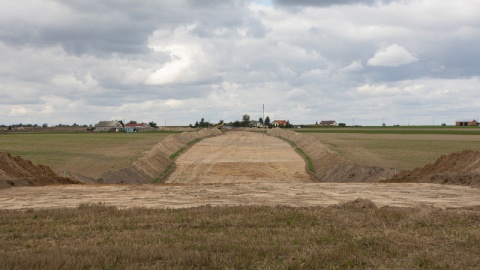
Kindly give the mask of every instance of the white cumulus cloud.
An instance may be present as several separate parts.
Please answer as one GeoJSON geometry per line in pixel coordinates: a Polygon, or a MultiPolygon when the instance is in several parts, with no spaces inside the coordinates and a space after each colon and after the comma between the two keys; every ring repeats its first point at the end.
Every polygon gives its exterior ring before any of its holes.
{"type": "Polygon", "coordinates": [[[397,44],[393,44],[388,47],[377,52],[372,58],[368,60],[368,65],[373,66],[379,66],[396,67],[412,63],[419,60],[411,53],[401,46],[397,44]]]}

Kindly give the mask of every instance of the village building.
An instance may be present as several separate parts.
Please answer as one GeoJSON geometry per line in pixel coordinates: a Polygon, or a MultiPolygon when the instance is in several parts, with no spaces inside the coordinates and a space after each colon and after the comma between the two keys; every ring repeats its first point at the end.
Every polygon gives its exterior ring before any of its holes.
{"type": "Polygon", "coordinates": [[[328,126],[337,126],[337,122],[334,120],[322,120],[319,125],[328,126]]]}
{"type": "Polygon", "coordinates": [[[123,131],[124,127],[124,126],[121,121],[101,121],[97,124],[96,124],[93,131],[98,132],[116,132],[123,131]]]}
{"type": "Polygon", "coordinates": [[[271,125],[275,127],[283,127],[287,126],[288,121],[284,120],[273,120],[275,121],[271,122],[271,125]]]}
{"type": "Polygon", "coordinates": [[[148,132],[155,131],[155,128],[150,126],[148,123],[134,123],[130,122],[132,123],[127,123],[124,128],[126,132],[130,133],[137,132],[148,132]]]}
{"type": "Polygon", "coordinates": [[[473,119],[460,119],[462,120],[457,120],[456,122],[456,126],[478,126],[479,124],[475,119],[471,120],[473,119]]]}

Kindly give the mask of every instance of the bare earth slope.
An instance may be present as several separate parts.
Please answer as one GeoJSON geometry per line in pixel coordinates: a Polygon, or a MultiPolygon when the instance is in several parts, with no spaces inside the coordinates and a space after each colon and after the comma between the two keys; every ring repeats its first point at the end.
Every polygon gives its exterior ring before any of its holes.
{"type": "Polygon", "coordinates": [[[277,138],[254,132],[228,132],[227,134],[201,141],[189,149],[187,153],[181,156],[175,161],[177,169],[167,178],[166,183],[244,183],[249,182],[253,183],[266,182],[310,182],[310,176],[306,173],[304,160],[296,153],[288,143],[277,138]]]}
{"type": "Polygon", "coordinates": [[[409,182],[413,183],[418,182],[448,184],[457,184],[475,186],[480,186],[480,151],[474,151],[469,150],[459,153],[452,153],[441,157],[434,163],[409,171],[403,171],[387,181],[388,182],[396,183],[409,182]]]}
{"type": "Polygon", "coordinates": [[[78,181],[63,177],[57,176],[49,167],[42,165],[34,165],[31,161],[25,160],[18,156],[12,156],[7,153],[0,153],[0,188],[5,188],[15,186],[39,186],[53,184],[72,184],[79,183],[78,181]]]}
{"type": "Polygon", "coordinates": [[[203,129],[197,132],[184,132],[180,134],[170,136],[166,138],[161,142],[156,145],[141,158],[136,161],[131,165],[123,169],[107,172],[102,175],[99,182],[104,183],[116,184],[120,183],[125,184],[139,184],[152,183],[152,180],[160,176],[165,169],[172,163],[170,156],[178,151],[187,147],[189,143],[195,140],[223,134],[217,129],[203,129]]]}
{"type": "Polygon", "coordinates": [[[335,182],[339,183],[344,182],[377,182],[385,179],[388,177],[388,173],[382,168],[374,166],[365,166],[346,159],[337,153],[329,149],[324,145],[315,137],[306,135],[283,129],[277,128],[268,131],[268,135],[284,138],[294,143],[299,147],[311,158],[315,172],[314,174],[316,182],[335,182]]]}

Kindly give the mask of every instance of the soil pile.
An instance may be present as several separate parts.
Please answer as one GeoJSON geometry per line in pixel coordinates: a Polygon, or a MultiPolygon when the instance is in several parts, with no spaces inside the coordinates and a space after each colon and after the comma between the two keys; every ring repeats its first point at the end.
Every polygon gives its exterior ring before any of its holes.
{"type": "Polygon", "coordinates": [[[101,183],[117,184],[121,183],[132,184],[152,183],[152,181],[162,175],[169,166],[173,166],[173,162],[170,157],[174,154],[189,146],[189,144],[195,141],[195,140],[222,134],[222,132],[216,128],[214,129],[203,129],[196,132],[182,132],[184,133],[169,136],[155,146],[142,157],[129,166],[120,170],[107,172],[101,176],[98,182],[101,183]]]}
{"type": "Polygon", "coordinates": [[[426,166],[409,171],[403,171],[389,179],[387,182],[396,183],[408,182],[415,183],[430,183],[453,184],[457,184],[475,186],[480,186],[480,151],[475,151],[467,150],[460,153],[453,153],[442,156],[433,164],[426,165],[426,166]]]}
{"type": "Polygon", "coordinates": [[[385,180],[387,172],[383,168],[364,166],[346,159],[341,156],[337,153],[329,149],[314,137],[278,128],[268,130],[267,134],[269,135],[283,138],[295,143],[299,147],[311,158],[314,169],[314,178],[320,182],[377,182],[381,180],[385,180]]]}
{"type": "Polygon", "coordinates": [[[78,184],[78,181],[68,178],[57,176],[49,167],[42,165],[34,165],[31,161],[25,160],[18,156],[13,156],[8,153],[0,153],[0,188],[5,188],[15,186],[40,186],[54,184],[78,184]]]}

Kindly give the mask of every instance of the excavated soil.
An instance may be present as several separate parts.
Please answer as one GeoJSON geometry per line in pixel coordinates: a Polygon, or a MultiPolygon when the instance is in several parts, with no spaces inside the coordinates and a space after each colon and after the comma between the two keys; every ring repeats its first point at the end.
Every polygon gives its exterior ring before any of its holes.
{"type": "Polygon", "coordinates": [[[306,173],[304,160],[296,153],[288,143],[280,139],[255,132],[229,132],[224,135],[201,141],[188,150],[187,154],[181,156],[175,161],[176,169],[165,182],[170,183],[258,183],[265,182],[269,183],[278,182],[311,182],[310,176],[306,173]]]}
{"type": "Polygon", "coordinates": [[[38,186],[56,184],[76,184],[80,181],[58,176],[48,167],[43,165],[34,165],[31,161],[25,160],[18,156],[12,156],[7,153],[0,153],[0,188],[4,188],[16,186],[38,186]]]}
{"type": "Polygon", "coordinates": [[[197,132],[184,132],[180,134],[170,136],[166,138],[161,142],[156,145],[142,157],[136,161],[131,166],[115,171],[110,171],[102,175],[97,182],[101,183],[118,184],[135,184],[150,183],[164,173],[168,166],[173,162],[170,156],[188,147],[190,143],[196,140],[223,134],[217,129],[203,129],[197,132]]]}
{"type": "Polygon", "coordinates": [[[387,180],[387,182],[394,183],[404,183],[408,182],[417,183],[429,183],[454,184],[476,186],[480,186],[480,151],[474,151],[469,150],[459,153],[453,153],[440,157],[434,164],[430,164],[423,167],[408,171],[403,171],[387,180]]]}
{"type": "Polygon", "coordinates": [[[378,182],[385,179],[390,176],[390,172],[386,171],[382,168],[374,166],[364,166],[346,159],[341,156],[337,153],[330,150],[315,137],[302,134],[287,130],[276,128],[268,131],[268,135],[283,138],[294,143],[308,155],[312,161],[314,172],[314,177],[316,182],[333,182],[337,183],[350,182],[378,182]]]}
{"type": "MultiPolygon", "coordinates": [[[[366,202],[360,198],[371,200],[376,206],[422,207],[464,207],[479,206],[480,189],[470,186],[478,186],[480,152],[468,151],[444,156],[435,163],[412,171],[399,173],[390,179],[389,173],[379,167],[363,166],[343,158],[323,145],[314,137],[280,129],[269,130],[267,137],[260,133],[246,132],[228,132],[224,136],[219,130],[214,129],[171,136],[158,144],[128,168],[103,174],[101,181],[117,185],[63,185],[78,182],[56,176],[48,167],[33,164],[18,157],[12,157],[7,154],[0,154],[0,187],[50,185],[42,187],[17,187],[9,189],[0,189],[0,209],[17,209],[75,207],[81,204],[103,203],[124,208],[137,207],[172,208],[195,207],[205,205],[219,206],[230,205],[281,205],[297,207],[324,206],[349,202],[366,202]],[[139,183],[150,183],[172,163],[171,155],[188,148],[192,141],[206,137],[177,159],[177,168],[166,180],[169,184],[152,185],[139,183]],[[314,170],[311,174],[306,173],[305,164],[300,155],[295,153],[292,145],[299,147],[311,158],[314,170]],[[464,186],[436,184],[435,183],[462,184],[464,186]],[[117,183],[127,183],[136,185],[121,185],[117,183]]],[[[375,207],[369,203],[363,207],[375,207]]]]}

